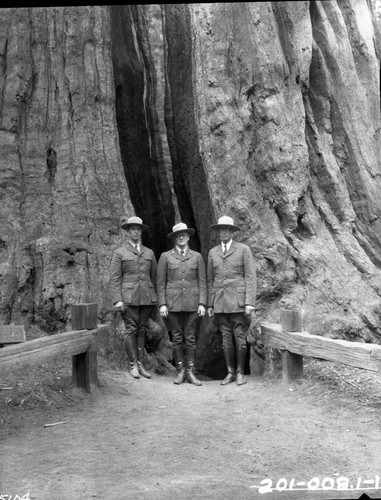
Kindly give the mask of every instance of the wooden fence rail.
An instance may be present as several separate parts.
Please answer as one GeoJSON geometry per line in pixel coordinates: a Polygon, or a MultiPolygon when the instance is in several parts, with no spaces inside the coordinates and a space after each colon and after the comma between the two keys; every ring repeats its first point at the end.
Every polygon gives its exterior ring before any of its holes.
{"type": "Polygon", "coordinates": [[[282,355],[282,363],[283,379],[288,382],[301,377],[303,373],[303,356],[318,358],[368,370],[381,372],[381,345],[326,338],[296,330],[302,329],[301,315],[299,311],[281,311],[281,324],[275,324],[265,323],[261,325],[262,339],[263,344],[267,347],[279,349],[282,355]]]}
{"type": "Polygon", "coordinates": [[[73,386],[82,388],[90,392],[93,385],[99,385],[97,370],[97,352],[100,346],[104,345],[107,340],[109,331],[109,325],[97,325],[97,304],[78,304],[72,306],[72,328],[78,328],[68,332],[59,333],[0,348],[0,377],[10,374],[17,370],[30,368],[55,359],[60,356],[67,354],[72,356],[72,368],[73,386]]]}

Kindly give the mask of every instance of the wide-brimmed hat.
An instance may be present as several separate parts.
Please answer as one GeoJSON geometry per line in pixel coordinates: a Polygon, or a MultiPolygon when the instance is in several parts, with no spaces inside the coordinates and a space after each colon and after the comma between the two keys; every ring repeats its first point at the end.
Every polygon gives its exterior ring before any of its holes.
{"type": "Polygon", "coordinates": [[[195,232],[195,230],[191,228],[188,228],[186,224],[181,222],[173,226],[172,231],[174,231],[166,236],[171,239],[173,239],[178,233],[187,232],[191,237],[195,232]]]}
{"type": "Polygon", "coordinates": [[[232,218],[228,216],[222,216],[218,219],[218,223],[216,224],[211,225],[211,229],[217,230],[223,227],[227,227],[233,230],[234,231],[239,231],[240,229],[238,226],[234,225],[234,222],[232,218]]]}
{"type": "Polygon", "coordinates": [[[129,217],[129,218],[126,216],[122,216],[120,219],[120,227],[123,229],[127,229],[131,226],[135,225],[136,226],[140,226],[143,230],[147,230],[148,228],[149,227],[144,224],[143,225],[142,219],[136,216],[129,217]]]}

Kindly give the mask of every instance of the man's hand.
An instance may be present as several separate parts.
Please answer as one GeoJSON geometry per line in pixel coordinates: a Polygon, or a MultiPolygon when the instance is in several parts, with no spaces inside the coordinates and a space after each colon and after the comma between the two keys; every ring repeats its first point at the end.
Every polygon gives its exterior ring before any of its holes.
{"type": "Polygon", "coordinates": [[[252,315],[254,311],[254,306],[246,305],[245,306],[245,314],[250,315],[252,315]]]}
{"type": "Polygon", "coordinates": [[[168,309],[166,305],[161,305],[163,306],[160,306],[159,312],[161,317],[168,317],[168,309]]]}
{"type": "Polygon", "coordinates": [[[206,310],[204,306],[203,305],[199,305],[198,308],[198,313],[199,317],[203,317],[205,314],[206,310]]]}
{"type": "Polygon", "coordinates": [[[120,301],[114,304],[114,310],[117,312],[123,312],[124,308],[124,305],[122,301],[120,301]]]}
{"type": "Polygon", "coordinates": [[[207,313],[209,317],[213,317],[214,316],[214,312],[213,307],[208,307],[207,309],[207,313]]]}

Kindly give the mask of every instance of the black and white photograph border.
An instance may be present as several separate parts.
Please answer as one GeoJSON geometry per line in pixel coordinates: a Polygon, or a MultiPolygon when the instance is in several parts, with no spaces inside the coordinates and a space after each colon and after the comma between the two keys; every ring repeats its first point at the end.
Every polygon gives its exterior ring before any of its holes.
{"type": "MultiPolygon", "coordinates": [[[[381,383],[381,209],[380,100],[381,0],[346,0],[151,4],[26,4],[18,1],[0,8],[0,407],[0,500],[139,499],[249,499],[280,500],[381,498],[381,383]],[[199,253],[206,267],[207,297],[195,305],[197,345],[191,367],[185,355],[183,379],[174,356],[174,323],[160,313],[162,304],[156,296],[156,265],[164,253],[179,251],[173,236],[181,224],[190,229],[187,253],[167,269],[172,277],[186,271],[200,288],[199,271],[185,260],[199,253]],[[247,319],[246,353],[241,374],[236,330],[230,332],[236,355],[229,362],[225,319],[239,313],[247,319]],[[143,280],[149,281],[150,318],[130,337],[132,310],[131,294],[143,299],[143,280]],[[234,261],[222,253],[222,228],[231,225],[234,261]],[[249,251],[255,265],[255,301],[248,300],[253,275],[242,256],[249,251]],[[233,293],[241,312],[217,307],[233,293]],[[134,273],[134,286],[123,276],[134,273]],[[141,227],[135,239],[130,227],[141,227]]],[[[182,298],[189,300],[195,292],[188,284],[182,298]]]]}

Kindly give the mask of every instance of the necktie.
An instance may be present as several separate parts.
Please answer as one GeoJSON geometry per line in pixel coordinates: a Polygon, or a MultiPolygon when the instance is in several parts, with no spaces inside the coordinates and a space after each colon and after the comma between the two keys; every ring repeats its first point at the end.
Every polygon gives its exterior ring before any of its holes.
{"type": "Polygon", "coordinates": [[[134,245],[136,250],[139,251],[139,249],[138,244],[136,244],[134,245]]]}
{"type": "Polygon", "coordinates": [[[182,257],[186,256],[185,255],[185,250],[182,250],[181,253],[182,257]]]}
{"type": "Polygon", "coordinates": [[[228,245],[224,244],[224,252],[222,253],[226,254],[227,250],[227,246],[228,245]]]}

